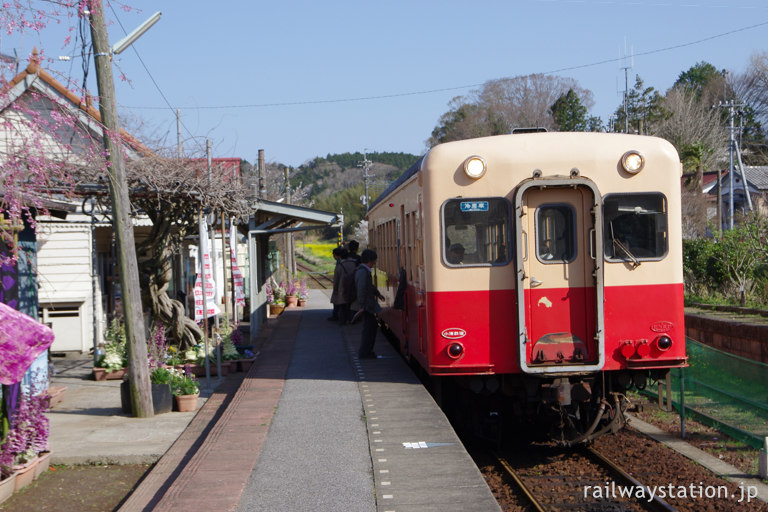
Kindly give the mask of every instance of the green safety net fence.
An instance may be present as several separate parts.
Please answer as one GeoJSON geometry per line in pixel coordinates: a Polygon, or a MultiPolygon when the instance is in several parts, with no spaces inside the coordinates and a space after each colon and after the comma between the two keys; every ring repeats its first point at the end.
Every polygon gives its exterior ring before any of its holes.
{"type": "Polygon", "coordinates": [[[710,425],[757,448],[762,448],[764,439],[768,434],[768,364],[755,361],[734,355],[708,346],[689,338],[685,341],[690,367],[678,370],[672,370],[672,399],[675,407],[680,410],[681,389],[684,389],[683,401],[686,411],[686,415],[710,425]]]}

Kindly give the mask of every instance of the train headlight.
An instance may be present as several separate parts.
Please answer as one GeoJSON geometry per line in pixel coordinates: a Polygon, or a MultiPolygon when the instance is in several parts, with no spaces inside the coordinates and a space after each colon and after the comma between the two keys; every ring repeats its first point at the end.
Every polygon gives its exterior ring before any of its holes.
{"type": "Polygon", "coordinates": [[[662,336],[657,339],[656,344],[659,350],[664,351],[666,351],[670,349],[672,345],[672,341],[670,337],[666,336],[662,336]]]}
{"type": "Polygon", "coordinates": [[[486,163],[484,159],[478,156],[470,156],[464,163],[464,171],[467,176],[472,179],[478,179],[484,175],[487,169],[486,163]]]}
{"type": "Polygon", "coordinates": [[[633,174],[637,174],[643,169],[645,161],[644,158],[640,152],[635,150],[630,150],[625,153],[621,158],[621,164],[623,169],[627,172],[633,174]]]}
{"type": "Polygon", "coordinates": [[[447,350],[448,355],[453,359],[458,359],[462,355],[464,351],[464,346],[460,343],[452,343],[447,350]]]}

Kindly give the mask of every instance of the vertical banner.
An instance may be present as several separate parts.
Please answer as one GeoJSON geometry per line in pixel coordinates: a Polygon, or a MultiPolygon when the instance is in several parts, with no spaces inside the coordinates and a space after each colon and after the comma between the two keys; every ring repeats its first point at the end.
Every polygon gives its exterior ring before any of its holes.
{"type": "Polygon", "coordinates": [[[215,297],[216,291],[213,271],[211,263],[210,245],[207,230],[207,223],[204,219],[200,221],[199,234],[200,243],[198,250],[198,259],[200,263],[196,277],[194,290],[195,304],[195,321],[200,322],[205,318],[216,316],[221,312],[216,303],[215,297]],[[204,273],[205,281],[205,295],[203,292],[203,280],[201,276],[201,269],[204,273]],[[203,310],[205,306],[205,315],[203,310]]]}
{"type": "Polygon", "coordinates": [[[231,256],[231,263],[232,275],[234,286],[234,294],[237,306],[245,306],[244,281],[242,273],[237,264],[236,249],[236,236],[234,223],[230,220],[230,239],[229,243],[231,256]]]}

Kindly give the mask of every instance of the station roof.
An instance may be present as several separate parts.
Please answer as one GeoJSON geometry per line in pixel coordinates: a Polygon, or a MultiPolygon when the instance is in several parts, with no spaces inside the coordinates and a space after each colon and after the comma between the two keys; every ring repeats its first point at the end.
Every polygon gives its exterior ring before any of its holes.
{"type": "Polygon", "coordinates": [[[273,234],[300,231],[337,226],[341,224],[343,218],[340,214],[279,202],[258,199],[250,203],[253,211],[253,215],[250,222],[249,231],[255,234],[273,234]]]}

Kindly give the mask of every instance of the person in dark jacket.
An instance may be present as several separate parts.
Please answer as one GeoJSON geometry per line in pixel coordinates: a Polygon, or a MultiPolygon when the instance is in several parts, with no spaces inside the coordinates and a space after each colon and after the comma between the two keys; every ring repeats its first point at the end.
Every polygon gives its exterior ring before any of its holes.
{"type": "Polygon", "coordinates": [[[334,282],[330,299],[330,301],[333,305],[332,315],[326,319],[332,321],[339,321],[339,308],[338,303],[340,278],[336,277],[340,275],[342,256],[340,251],[345,250],[341,247],[335,247],[332,252],[333,257],[336,262],[334,273],[334,282]]]}
{"type": "Polygon", "coordinates": [[[361,256],[357,252],[359,248],[359,244],[356,240],[352,240],[348,243],[349,257],[355,261],[358,266],[361,262],[361,256]]]}
{"type": "Polygon", "coordinates": [[[377,315],[382,309],[378,303],[378,299],[384,299],[373,283],[372,272],[377,260],[377,253],[370,249],[365,249],[361,255],[361,263],[356,269],[355,280],[357,291],[357,301],[359,305],[359,313],[363,318],[363,326],[360,346],[358,356],[362,359],[372,359],[377,357],[373,350],[378,326],[377,315]]]}
{"type": "Polygon", "coordinates": [[[344,325],[350,322],[352,316],[351,307],[355,299],[356,290],[355,275],[357,264],[350,256],[347,248],[342,248],[340,252],[340,261],[336,268],[334,279],[334,289],[338,289],[335,305],[338,309],[338,320],[340,325],[344,325]]]}

